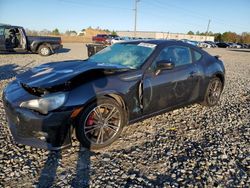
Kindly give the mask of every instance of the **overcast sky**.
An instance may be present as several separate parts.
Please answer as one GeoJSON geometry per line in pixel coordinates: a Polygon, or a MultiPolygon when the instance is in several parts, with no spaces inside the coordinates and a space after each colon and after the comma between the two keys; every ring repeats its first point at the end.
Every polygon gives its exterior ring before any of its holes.
{"type": "MultiPolygon", "coordinates": [[[[111,30],[133,30],[134,26],[134,9],[135,0],[0,0],[0,23],[5,23],[13,25],[19,25],[31,29],[38,30],[47,29],[52,30],[57,28],[62,32],[69,30],[74,30],[78,31],[89,26],[95,27],[99,27],[111,30]]],[[[162,31],[176,33],[186,33],[191,30],[195,31],[205,32],[208,24],[208,20],[211,19],[210,31],[217,32],[233,31],[237,33],[241,33],[245,31],[250,32],[250,0],[140,0],[138,3],[138,9],[137,30],[144,31],[162,31]]]]}

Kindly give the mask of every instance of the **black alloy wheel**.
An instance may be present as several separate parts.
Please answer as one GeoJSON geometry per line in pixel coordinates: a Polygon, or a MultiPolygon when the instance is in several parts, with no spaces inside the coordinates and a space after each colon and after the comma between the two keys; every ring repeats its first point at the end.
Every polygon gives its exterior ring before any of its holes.
{"type": "Polygon", "coordinates": [[[100,149],[109,145],[117,139],[122,131],[123,127],[125,123],[125,116],[124,111],[120,105],[113,99],[106,97],[98,99],[96,103],[93,103],[87,107],[80,117],[78,122],[76,126],[76,134],[78,139],[83,146],[92,149],[100,149]]]}
{"type": "Polygon", "coordinates": [[[221,80],[217,77],[213,78],[212,78],[209,83],[208,86],[205,96],[205,98],[203,104],[207,106],[215,106],[219,102],[223,86],[221,80]]]}

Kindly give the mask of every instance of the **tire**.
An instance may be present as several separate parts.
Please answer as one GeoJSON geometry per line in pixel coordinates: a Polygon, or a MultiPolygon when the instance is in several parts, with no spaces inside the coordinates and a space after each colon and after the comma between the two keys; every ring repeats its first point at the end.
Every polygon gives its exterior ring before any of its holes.
{"type": "Polygon", "coordinates": [[[126,122],[125,113],[122,107],[118,103],[118,102],[112,99],[107,97],[97,99],[97,101],[89,105],[82,113],[79,117],[76,126],[76,134],[77,138],[83,147],[91,149],[100,149],[105,147],[109,145],[115,141],[119,137],[126,122]]]}
{"type": "Polygon", "coordinates": [[[38,49],[38,53],[42,56],[47,56],[51,55],[52,52],[51,51],[50,47],[47,45],[40,45],[38,49]]]}
{"type": "Polygon", "coordinates": [[[217,105],[220,99],[221,94],[223,86],[223,85],[221,81],[218,77],[215,77],[211,79],[209,83],[205,94],[204,101],[203,100],[202,105],[211,107],[217,105]]]}

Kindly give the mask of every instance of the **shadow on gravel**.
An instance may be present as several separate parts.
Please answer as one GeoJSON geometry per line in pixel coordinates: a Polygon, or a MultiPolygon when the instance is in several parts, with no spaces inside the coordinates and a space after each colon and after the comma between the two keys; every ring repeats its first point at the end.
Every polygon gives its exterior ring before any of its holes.
{"type": "Polygon", "coordinates": [[[91,151],[88,149],[84,148],[80,148],[80,150],[78,154],[77,164],[76,169],[76,174],[74,178],[72,179],[71,183],[70,183],[72,187],[77,188],[85,187],[89,187],[90,173],[90,163],[91,151]]]}
{"type": "MultiPolygon", "coordinates": [[[[10,52],[1,51],[0,54],[1,56],[1,54],[6,55],[21,55],[30,54],[39,55],[36,53],[26,52],[22,52],[8,51],[10,52]]],[[[72,49],[66,48],[61,48],[63,49],[59,49],[54,51],[56,53],[54,54],[59,53],[66,53],[70,51],[72,49]]]]}
{"type": "Polygon", "coordinates": [[[38,181],[38,186],[36,186],[40,188],[47,187],[51,187],[53,184],[56,176],[56,172],[59,165],[59,162],[62,157],[61,155],[61,151],[51,151],[49,154],[44,166],[41,172],[41,174],[38,181]]]}
{"type": "Polygon", "coordinates": [[[17,52],[13,51],[7,52],[3,51],[5,52],[0,52],[0,56],[1,54],[6,55],[14,55],[12,54],[17,55],[21,55],[30,54],[34,54],[36,53],[26,52],[17,52]]]}
{"type": "Polygon", "coordinates": [[[246,52],[250,53],[250,50],[247,50],[240,49],[236,50],[231,50],[229,51],[242,52],[246,52]]]}
{"type": "Polygon", "coordinates": [[[58,50],[57,49],[56,53],[66,53],[70,51],[72,49],[64,48],[63,48],[58,50]]]}
{"type": "Polygon", "coordinates": [[[61,182],[65,182],[65,185],[68,184],[72,186],[74,188],[80,188],[85,187],[83,188],[89,187],[90,174],[90,162],[91,152],[89,149],[81,148],[80,149],[78,153],[77,163],[75,171],[76,172],[73,176],[72,180],[68,182],[67,177],[69,175],[71,176],[72,174],[68,174],[68,172],[63,172],[59,174],[57,174],[57,170],[61,163],[60,161],[62,157],[61,151],[50,151],[50,152],[42,170],[39,177],[37,185],[38,188],[51,187],[55,186],[55,181],[57,177],[61,182]]]}
{"type": "Polygon", "coordinates": [[[17,75],[19,70],[20,70],[20,67],[15,64],[8,64],[0,66],[0,81],[3,80],[9,79],[17,75]]]}
{"type": "Polygon", "coordinates": [[[19,66],[15,64],[8,64],[0,66],[0,81],[4,80],[9,79],[16,76],[16,75],[21,73],[25,71],[30,68],[29,66],[36,61],[34,60],[30,62],[29,62],[23,66],[19,66]]]}

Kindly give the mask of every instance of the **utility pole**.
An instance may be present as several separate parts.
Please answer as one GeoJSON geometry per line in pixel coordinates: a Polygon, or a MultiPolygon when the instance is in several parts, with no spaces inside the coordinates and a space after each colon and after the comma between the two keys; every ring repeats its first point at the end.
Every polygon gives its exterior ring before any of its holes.
{"type": "Polygon", "coordinates": [[[211,20],[209,19],[207,27],[205,40],[206,42],[207,38],[208,33],[211,20]]]}
{"type": "Polygon", "coordinates": [[[135,14],[134,17],[135,15],[134,20],[134,37],[136,37],[137,21],[137,3],[141,0],[135,0],[135,8],[133,9],[135,12],[135,14]]]}

